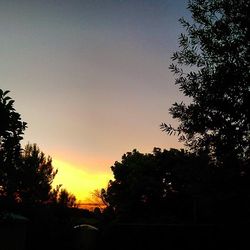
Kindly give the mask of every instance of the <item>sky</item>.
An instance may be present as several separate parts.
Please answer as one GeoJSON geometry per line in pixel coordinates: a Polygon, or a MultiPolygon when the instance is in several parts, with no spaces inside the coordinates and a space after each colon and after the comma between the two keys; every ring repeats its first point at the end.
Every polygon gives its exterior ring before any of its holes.
{"type": "Polygon", "coordinates": [[[168,110],[174,102],[182,100],[183,96],[174,84],[174,77],[168,68],[174,51],[178,50],[178,37],[183,30],[177,19],[187,17],[186,0],[28,0],[0,0],[0,88],[11,91],[9,95],[15,100],[15,109],[21,114],[22,120],[28,123],[22,144],[36,143],[44,153],[52,157],[54,167],[59,170],[53,185],[62,184],[64,188],[76,195],[79,200],[86,200],[92,191],[107,186],[108,180],[113,178],[111,168],[115,161],[120,161],[123,154],[137,148],[140,152],[149,153],[156,147],[169,149],[182,147],[176,137],[167,135],[160,130],[159,125],[163,122],[177,124],[169,115],[168,110]]]}

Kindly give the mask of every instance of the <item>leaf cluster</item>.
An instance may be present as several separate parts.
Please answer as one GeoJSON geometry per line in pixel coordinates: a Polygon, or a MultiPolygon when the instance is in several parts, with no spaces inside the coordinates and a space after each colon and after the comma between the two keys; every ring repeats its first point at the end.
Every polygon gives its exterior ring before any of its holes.
{"type": "Polygon", "coordinates": [[[179,86],[180,91],[191,100],[189,104],[182,103],[174,103],[170,110],[170,114],[179,121],[179,126],[175,128],[164,123],[161,125],[161,129],[169,134],[177,134],[181,140],[192,150],[197,151],[207,151],[218,164],[223,164],[228,158],[232,156],[240,161],[249,159],[250,155],[249,138],[250,140],[250,89],[249,85],[250,69],[249,51],[250,47],[249,34],[250,20],[249,16],[250,4],[248,0],[194,0],[189,1],[188,8],[192,15],[193,22],[189,22],[182,18],[180,21],[187,32],[179,36],[179,46],[180,50],[174,53],[172,57],[173,62],[170,66],[171,71],[176,75],[176,79],[175,83],[179,86]]]}

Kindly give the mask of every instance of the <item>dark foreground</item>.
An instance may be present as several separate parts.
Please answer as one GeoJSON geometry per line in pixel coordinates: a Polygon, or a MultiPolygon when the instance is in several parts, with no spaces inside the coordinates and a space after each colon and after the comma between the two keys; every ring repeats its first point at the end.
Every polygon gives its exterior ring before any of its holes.
{"type": "Polygon", "coordinates": [[[236,224],[220,225],[195,225],[185,224],[181,225],[155,224],[126,224],[116,223],[108,224],[97,230],[82,228],[68,228],[63,225],[56,227],[45,225],[35,226],[28,222],[28,225],[25,221],[19,222],[13,221],[0,225],[0,236],[1,242],[0,249],[3,250],[62,250],[107,249],[111,250],[116,249],[123,250],[132,249],[167,249],[171,250],[188,249],[247,249],[250,245],[248,236],[249,234],[249,226],[236,224]]]}

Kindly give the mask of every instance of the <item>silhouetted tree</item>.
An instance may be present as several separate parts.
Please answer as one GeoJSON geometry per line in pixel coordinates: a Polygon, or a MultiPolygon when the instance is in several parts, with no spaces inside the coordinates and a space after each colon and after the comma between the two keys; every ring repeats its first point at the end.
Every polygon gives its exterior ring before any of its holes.
{"type": "Polygon", "coordinates": [[[180,22],[186,30],[186,34],[181,34],[179,41],[180,51],[174,53],[171,59],[177,63],[170,66],[170,68],[177,76],[176,83],[185,96],[189,97],[191,101],[187,104],[182,103],[175,103],[170,109],[171,115],[181,123],[178,127],[174,128],[170,125],[163,123],[160,127],[169,133],[177,133],[181,141],[184,141],[192,150],[207,151],[217,165],[237,166],[241,175],[245,171],[244,167],[249,166],[250,152],[250,90],[249,86],[250,72],[249,70],[250,66],[249,54],[250,50],[249,33],[250,21],[249,15],[250,9],[250,0],[192,0],[188,4],[188,8],[192,15],[193,22],[189,22],[181,18],[180,22]]]}
{"type": "Polygon", "coordinates": [[[50,202],[56,204],[60,205],[58,206],[69,207],[77,207],[76,198],[74,195],[69,192],[64,188],[62,188],[62,185],[58,185],[53,189],[51,190],[50,195],[50,202]]]}
{"type": "Polygon", "coordinates": [[[66,207],[75,207],[76,205],[76,198],[73,194],[69,193],[66,189],[61,189],[63,190],[60,190],[58,198],[58,204],[66,207]]]}
{"type": "Polygon", "coordinates": [[[16,198],[16,192],[18,188],[18,180],[21,164],[22,166],[20,157],[21,149],[20,141],[22,140],[22,136],[24,131],[26,127],[26,123],[22,121],[19,113],[17,113],[13,106],[14,101],[8,95],[9,91],[4,91],[0,89],[0,198],[6,198],[10,201],[14,201],[16,198]]]}
{"type": "Polygon", "coordinates": [[[106,206],[108,205],[106,201],[105,202],[105,198],[104,196],[106,192],[107,191],[103,188],[101,189],[95,189],[91,194],[93,198],[92,200],[91,198],[91,202],[102,205],[106,206]]]}
{"type": "Polygon", "coordinates": [[[20,169],[19,184],[19,188],[18,193],[20,200],[24,203],[40,203],[48,201],[50,192],[52,188],[52,183],[58,171],[54,169],[52,165],[52,158],[48,156],[47,158],[43,152],[42,152],[36,144],[27,144],[24,149],[21,155],[22,160],[22,164],[20,169]]]}
{"type": "Polygon", "coordinates": [[[107,190],[103,195],[110,208],[113,208],[118,217],[125,219],[138,219],[143,218],[148,220],[153,219],[159,220],[162,216],[167,220],[171,219],[178,220],[193,220],[194,215],[193,210],[193,205],[194,197],[201,196],[201,192],[207,187],[206,183],[210,182],[210,175],[206,158],[181,150],[174,149],[168,150],[162,150],[156,147],[152,154],[143,154],[134,150],[123,155],[121,162],[116,162],[111,168],[113,172],[115,180],[109,182],[107,190]]]}
{"type": "Polygon", "coordinates": [[[0,88],[0,196],[1,200],[5,200],[5,204],[10,204],[15,202],[32,203],[40,203],[48,200],[52,182],[57,172],[57,171],[53,169],[51,157],[45,157],[44,153],[40,151],[36,144],[29,144],[22,150],[20,143],[24,131],[27,126],[25,122],[22,122],[20,114],[16,112],[13,106],[14,101],[8,95],[9,91],[3,92],[0,88]]]}
{"type": "Polygon", "coordinates": [[[250,174],[249,170],[250,162],[250,94],[249,82],[250,78],[250,70],[249,50],[250,46],[249,37],[250,17],[249,19],[250,4],[249,0],[189,0],[188,5],[193,21],[187,21],[182,18],[180,22],[186,30],[186,34],[181,34],[179,40],[180,50],[174,53],[172,57],[174,63],[170,65],[170,69],[177,75],[176,83],[185,96],[190,98],[188,104],[176,103],[170,108],[170,114],[180,122],[178,127],[174,128],[170,125],[163,123],[160,128],[170,134],[175,133],[193,152],[206,154],[209,156],[213,177],[207,185],[208,192],[203,191],[203,197],[216,205],[217,220],[249,221],[250,202],[249,193],[250,174]]]}

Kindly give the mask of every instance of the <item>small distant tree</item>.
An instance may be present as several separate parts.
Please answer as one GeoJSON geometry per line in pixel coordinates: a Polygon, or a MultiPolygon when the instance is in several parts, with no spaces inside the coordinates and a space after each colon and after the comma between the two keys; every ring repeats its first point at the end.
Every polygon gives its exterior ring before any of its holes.
{"type": "Polygon", "coordinates": [[[58,204],[66,207],[76,207],[76,198],[73,194],[69,193],[66,189],[61,189],[63,190],[60,190],[58,197],[58,204]]]}
{"type": "Polygon", "coordinates": [[[94,203],[107,206],[108,205],[106,201],[104,196],[106,192],[107,191],[103,188],[101,189],[95,189],[92,193],[91,191],[92,199],[91,201],[94,203]]]}
{"type": "Polygon", "coordinates": [[[27,126],[27,124],[21,120],[20,114],[16,112],[15,108],[13,107],[14,101],[11,97],[8,96],[9,91],[4,91],[0,88],[0,199],[3,198],[13,201],[16,199],[16,192],[18,189],[18,181],[20,169],[22,165],[21,162],[21,147],[20,143],[24,131],[27,126]]]}
{"type": "Polygon", "coordinates": [[[67,189],[62,188],[62,185],[58,185],[53,189],[51,190],[50,195],[50,202],[52,202],[54,204],[58,204],[59,206],[66,207],[77,207],[77,200],[75,196],[66,190],[67,189]]]}

